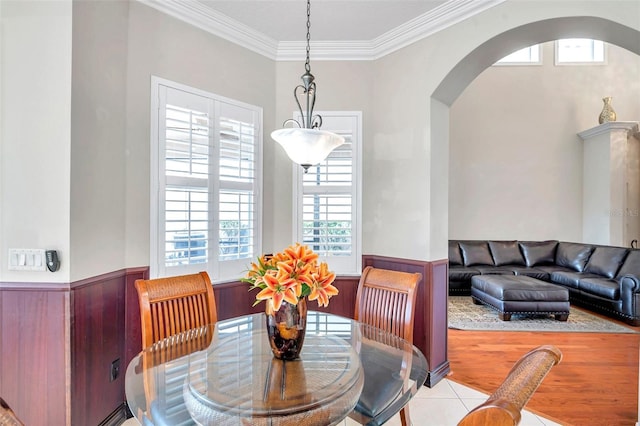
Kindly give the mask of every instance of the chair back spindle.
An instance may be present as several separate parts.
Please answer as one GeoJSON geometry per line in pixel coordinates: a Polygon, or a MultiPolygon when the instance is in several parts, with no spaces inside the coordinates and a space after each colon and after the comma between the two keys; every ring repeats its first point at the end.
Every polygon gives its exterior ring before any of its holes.
{"type": "Polygon", "coordinates": [[[355,319],[360,322],[365,323],[392,333],[412,343],[413,339],[414,318],[416,291],[417,284],[421,278],[421,273],[410,273],[367,267],[363,272],[357,292],[355,312],[355,319]]]}
{"type": "Polygon", "coordinates": [[[148,280],[136,280],[135,284],[139,297],[142,331],[142,348],[146,348],[159,341],[174,335],[209,324],[214,324],[217,320],[216,308],[212,285],[209,276],[205,271],[195,274],[178,276],[148,280]]]}

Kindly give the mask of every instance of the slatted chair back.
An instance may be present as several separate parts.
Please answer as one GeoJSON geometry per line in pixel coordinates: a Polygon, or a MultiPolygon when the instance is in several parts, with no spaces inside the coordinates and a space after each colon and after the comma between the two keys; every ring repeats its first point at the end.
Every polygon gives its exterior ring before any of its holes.
{"type": "Polygon", "coordinates": [[[413,339],[414,317],[416,298],[416,287],[422,276],[418,273],[410,273],[369,267],[364,268],[357,291],[354,318],[358,321],[392,333],[412,343],[413,339]]]}
{"type": "Polygon", "coordinates": [[[3,398],[0,398],[0,425],[5,426],[24,426],[24,423],[20,420],[18,418],[14,412],[3,398]]]}
{"type": "Polygon", "coordinates": [[[544,345],[534,349],[521,357],[513,367],[497,390],[483,403],[472,410],[459,422],[457,426],[483,426],[487,425],[498,426],[514,426],[519,424],[522,410],[553,366],[558,364],[562,358],[562,353],[557,347],[550,345],[544,345]]]}
{"type": "MultiPolygon", "coordinates": [[[[354,318],[358,321],[386,331],[413,343],[414,316],[416,300],[417,286],[422,277],[421,273],[411,273],[375,268],[369,266],[363,270],[357,291],[354,318]]],[[[375,400],[375,394],[381,389],[376,389],[367,383],[368,377],[374,378],[386,374],[376,370],[376,365],[363,365],[365,372],[365,388],[360,400],[375,400]]],[[[359,403],[350,417],[360,423],[376,424],[376,417],[384,416],[384,409],[376,414],[369,408],[363,407],[359,403]]],[[[405,426],[411,423],[408,404],[400,410],[401,425],[405,426]]],[[[411,359],[407,359],[403,361],[405,367],[402,386],[408,386],[411,359]]]]}
{"type": "Polygon", "coordinates": [[[142,342],[142,349],[146,348],[161,340],[182,332],[216,322],[217,316],[215,300],[212,286],[209,276],[205,271],[195,274],[147,280],[136,280],[135,285],[139,298],[141,320],[142,342]]]}

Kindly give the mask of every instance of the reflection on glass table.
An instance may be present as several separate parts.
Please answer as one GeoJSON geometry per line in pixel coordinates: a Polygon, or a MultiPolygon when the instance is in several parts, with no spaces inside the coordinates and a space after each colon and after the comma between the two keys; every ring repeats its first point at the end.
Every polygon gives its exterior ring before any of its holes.
{"type": "Polygon", "coordinates": [[[402,408],[425,382],[427,373],[427,363],[421,352],[405,340],[377,329],[340,316],[310,311],[308,315],[306,336],[300,358],[294,362],[274,359],[268,341],[264,314],[255,314],[227,320],[166,339],[140,353],[128,366],[126,374],[126,397],[131,411],[143,425],[324,425],[337,424],[348,415],[363,424],[378,425],[384,423],[402,408]]]}

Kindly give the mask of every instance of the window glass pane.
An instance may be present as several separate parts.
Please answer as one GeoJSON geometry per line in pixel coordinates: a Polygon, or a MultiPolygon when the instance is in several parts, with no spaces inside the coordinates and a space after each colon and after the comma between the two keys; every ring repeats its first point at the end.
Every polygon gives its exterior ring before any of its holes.
{"type": "Polygon", "coordinates": [[[254,258],[254,207],[254,198],[252,192],[238,191],[220,191],[219,224],[219,254],[220,260],[225,260],[249,258],[254,258]]]}
{"type": "Polygon", "coordinates": [[[530,63],[540,63],[540,54],[539,45],[534,45],[519,50],[512,53],[497,61],[498,64],[503,64],[508,63],[512,64],[517,63],[521,63],[525,64],[530,63]]]}
{"type": "Polygon", "coordinates": [[[321,256],[347,256],[352,254],[352,198],[350,194],[341,194],[317,195],[303,195],[303,242],[321,256]]]}
{"type": "Polygon", "coordinates": [[[192,190],[176,188],[167,188],[165,195],[165,266],[174,266],[206,263],[208,259],[208,193],[204,190],[192,190]]]}
{"type": "Polygon", "coordinates": [[[345,139],[345,143],[332,151],[325,161],[309,168],[307,173],[303,175],[303,186],[309,186],[338,185],[343,186],[351,186],[353,179],[353,147],[351,134],[342,134],[345,139]]]}
{"type": "Polygon", "coordinates": [[[242,122],[228,118],[221,119],[220,140],[220,177],[224,180],[239,182],[252,182],[254,178],[255,162],[255,129],[253,124],[242,122]]]}
{"type": "Polygon", "coordinates": [[[166,111],[165,168],[167,176],[178,176],[207,177],[209,168],[209,120],[206,112],[193,111],[167,104],[166,111]]]}
{"type": "Polygon", "coordinates": [[[557,41],[556,45],[557,53],[557,63],[565,63],[598,62],[600,63],[604,62],[604,43],[601,41],[589,39],[562,39],[557,41]]]}

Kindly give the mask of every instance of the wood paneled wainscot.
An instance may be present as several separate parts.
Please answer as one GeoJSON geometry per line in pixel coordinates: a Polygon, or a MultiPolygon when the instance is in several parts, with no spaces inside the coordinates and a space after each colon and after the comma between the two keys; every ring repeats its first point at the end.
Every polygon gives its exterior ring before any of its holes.
{"type": "Polygon", "coordinates": [[[24,423],[30,426],[73,425],[83,426],[117,424],[124,418],[124,374],[126,367],[126,349],[125,302],[126,290],[138,278],[146,278],[148,267],[113,272],[73,283],[0,283],[0,393],[24,423]],[[119,373],[113,381],[110,374],[112,362],[120,359],[119,373]]]}

